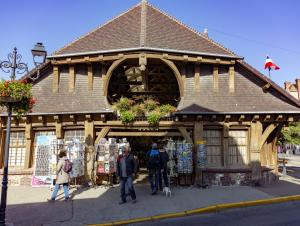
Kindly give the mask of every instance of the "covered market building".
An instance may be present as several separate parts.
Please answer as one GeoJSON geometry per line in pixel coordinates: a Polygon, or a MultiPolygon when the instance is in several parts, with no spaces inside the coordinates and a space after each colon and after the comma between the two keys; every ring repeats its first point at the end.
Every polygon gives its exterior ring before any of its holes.
{"type": "MultiPolygon", "coordinates": [[[[207,33],[198,32],[146,2],[143,1],[125,12],[53,53],[38,70],[34,69],[22,78],[33,83],[33,94],[37,100],[32,112],[21,118],[13,117],[9,156],[9,183],[17,185],[30,185],[37,166],[37,159],[44,153],[36,151],[39,136],[55,136],[57,146],[75,139],[84,144],[82,156],[84,160],[84,179],[94,181],[97,169],[97,145],[104,138],[127,138],[133,150],[141,148],[143,141],[148,145],[157,140],[172,140],[193,144],[193,166],[191,183],[200,184],[221,184],[219,185],[270,183],[276,180],[278,173],[276,141],[283,125],[299,120],[300,106],[299,102],[280,87],[244,61],[242,57],[209,38],[207,33]],[[154,126],[147,121],[146,117],[136,117],[135,121],[125,125],[112,107],[121,97],[133,98],[141,102],[146,98],[151,97],[162,103],[176,107],[176,111],[160,120],[158,124],[154,126]],[[199,153],[196,148],[201,144],[205,144],[205,167],[199,165],[199,153]],[[39,76],[34,81],[29,78],[39,76]]],[[[1,165],[3,168],[3,158],[7,117],[4,111],[1,115],[1,165]]]]}

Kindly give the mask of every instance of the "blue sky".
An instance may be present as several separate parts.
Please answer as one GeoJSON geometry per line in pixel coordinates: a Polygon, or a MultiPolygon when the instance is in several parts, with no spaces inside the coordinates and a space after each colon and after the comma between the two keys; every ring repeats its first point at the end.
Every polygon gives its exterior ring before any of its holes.
{"type": "MultiPolygon", "coordinates": [[[[249,63],[264,74],[268,73],[263,68],[267,53],[282,69],[272,73],[272,79],[282,87],[285,80],[294,82],[297,77],[300,78],[300,65],[298,61],[300,57],[300,0],[253,0],[249,1],[241,0],[149,0],[151,4],[157,7],[191,27],[201,32],[207,27],[211,38],[243,57],[249,63]]],[[[22,61],[33,67],[32,58],[30,51],[36,42],[43,42],[49,54],[128,9],[139,2],[138,0],[50,0],[46,1],[36,0],[11,0],[2,2],[0,12],[1,29],[0,36],[0,60],[6,60],[7,55],[16,46],[23,57],[22,61]]],[[[0,70],[0,76],[5,78],[9,76],[0,70]]]]}

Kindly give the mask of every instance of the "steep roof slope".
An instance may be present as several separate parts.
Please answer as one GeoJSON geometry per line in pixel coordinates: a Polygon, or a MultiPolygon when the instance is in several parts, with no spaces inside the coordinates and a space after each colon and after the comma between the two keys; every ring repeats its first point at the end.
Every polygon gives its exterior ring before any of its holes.
{"type": "Polygon", "coordinates": [[[159,49],[187,52],[194,52],[200,54],[225,55],[223,56],[237,57],[234,53],[222,46],[216,43],[204,35],[195,31],[172,17],[147,3],[143,2],[135,6],[124,13],[109,21],[103,25],[62,48],[54,53],[52,57],[64,55],[89,54],[100,52],[107,52],[115,50],[123,50],[140,48],[159,49]]]}

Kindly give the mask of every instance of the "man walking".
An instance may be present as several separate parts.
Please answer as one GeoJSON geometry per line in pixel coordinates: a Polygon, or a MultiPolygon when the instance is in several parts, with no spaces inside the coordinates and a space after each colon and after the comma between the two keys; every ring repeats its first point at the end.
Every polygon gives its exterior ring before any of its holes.
{"type": "Polygon", "coordinates": [[[154,143],[152,145],[152,149],[148,151],[146,156],[147,158],[147,166],[149,173],[149,180],[151,188],[152,194],[153,195],[157,194],[158,188],[159,179],[160,163],[160,157],[157,145],[158,144],[154,143]]]}
{"type": "Polygon", "coordinates": [[[163,178],[165,188],[166,187],[169,187],[169,182],[167,172],[168,170],[167,163],[169,160],[169,156],[167,152],[166,151],[162,145],[159,149],[160,159],[160,164],[159,181],[159,188],[162,192],[163,188],[162,184],[162,180],[163,178]]]}
{"type": "Polygon", "coordinates": [[[120,179],[120,185],[121,199],[120,204],[122,204],[126,203],[126,195],[125,188],[127,184],[128,191],[131,197],[132,201],[132,203],[136,203],[136,196],[135,191],[133,185],[134,175],[136,172],[136,164],[133,156],[129,151],[129,146],[124,146],[123,149],[122,153],[119,157],[117,163],[117,172],[120,179]]]}

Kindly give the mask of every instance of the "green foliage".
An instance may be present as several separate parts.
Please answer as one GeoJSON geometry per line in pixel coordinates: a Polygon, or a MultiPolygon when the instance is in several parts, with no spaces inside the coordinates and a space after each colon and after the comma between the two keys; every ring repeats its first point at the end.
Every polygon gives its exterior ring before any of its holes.
{"type": "Polygon", "coordinates": [[[132,106],[134,103],[134,101],[124,97],[121,97],[118,102],[113,105],[113,107],[114,109],[119,111],[122,112],[122,111],[126,111],[130,110],[132,106]]]}
{"type": "Polygon", "coordinates": [[[153,111],[159,106],[159,102],[158,102],[154,100],[149,98],[150,99],[145,100],[144,103],[145,108],[147,112],[149,112],[153,111]]]}
{"type": "Polygon", "coordinates": [[[163,117],[165,115],[176,111],[176,108],[173,106],[169,104],[164,104],[166,105],[161,105],[160,107],[160,111],[163,117]]]}
{"type": "Polygon", "coordinates": [[[162,117],[166,115],[175,111],[177,111],[175,107],[169,104],[167,104],[159,106],[159,102],[156,101],[150,98],[146,99],[143,103],[137,103],[134,101],[127,98],[122,97],[118,102],[114,103],[113,108],[115,110],[119,112],[120,113],[120,117],[123,123],[126,124],[132,123],[135,119],[136,116],[147,116],[147,120],[151,126],[159,125],[158,124],[161,118],[162,117]]]}
{"type": "MultiPolygon", "coordinates": [[[[35,100],[32,95],[31,88],[32,90],[32,84],[25,83],[27,82],[25,81],[21,81],[16,80],[12,81],[1,81],[0,84],[0,96],[4,98],[9,97],[19,101],[12,103],[11,102],[12,107],[12,111],[17,114],[17,117],[20,117],[28,112],[32,112],[31,111],[36,101],[35,100]]],[[[4,100],[0,102],[0,106],[7,106],[7,102],[4,100]]]]}
{"type": "Polygon", "coordinates": [[[278,143],[282,145],[285,144],[291,144],[300,145],[300,124],[299,122],[297,123],[293,123],[289,125],[289,126],[282,129],[278,142],[278,143]]]}
{"type": "Polygon", "coordinates": [[[147,117],[147,120],[150,125],[153,126],[157,126],[161,118],[161,112],[157,111],[152,111],[151,113],[150,111],[147,117]]]}
{"type": "Polygon", "coordinates": [[[135,120],[135,116],[133,112],[131,111],[122,111],[121,113],[120,111],[120,116],[121,120],[124,124],[128,124],[133,122],[135,120]]]}
{"type": "Polygon", "coordinates": [[[144,104],[139,104],[132,106],[132,111],[138,116],[144,116],[145,114],[145,108],[144,104]]]}

